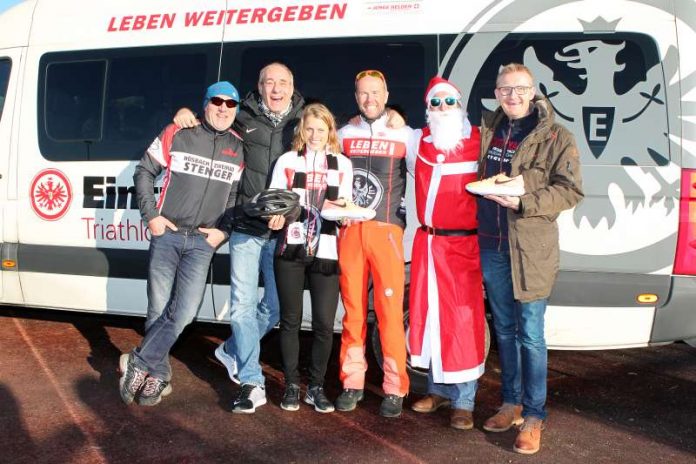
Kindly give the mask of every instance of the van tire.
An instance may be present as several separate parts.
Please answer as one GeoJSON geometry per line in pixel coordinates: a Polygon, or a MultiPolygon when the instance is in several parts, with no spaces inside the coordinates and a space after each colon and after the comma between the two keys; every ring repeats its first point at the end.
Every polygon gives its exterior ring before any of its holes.
{"type": "MultiPolygon", "coordinates": [[[[410,361],[410,356],[407,356],[407,371],[409,375],[410,383],[410,392],[417,394],[427,394],[428,381],[427,377],[428,371],[425,369],[412,367],[410,361]]],[[[383,370],[383,356],[379,334],[377,318],[370,326],[370,334],[373,356],[378,366],[383,370]]],[[[404,326],[408,337],[408,328],[409,316],[408,309],[404,309],[404,326]]]]}

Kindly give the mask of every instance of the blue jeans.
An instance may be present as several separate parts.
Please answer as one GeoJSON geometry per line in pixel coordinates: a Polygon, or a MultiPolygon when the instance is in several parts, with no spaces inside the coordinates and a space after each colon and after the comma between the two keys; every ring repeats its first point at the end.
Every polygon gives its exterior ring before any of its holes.
{"type": "Polygon", "coordinates": [[[239,378],[242,384],[251,384],[263,386],[265,382],[259,360],[261,338],[279,322],[279,305],[274,274],[274,252],[277,241],[236,232],[232,232],[230,239],[231,283],[231,295],[230,318],[232,334],[225,342],[225,350],[237,360],[239,378]],[[263,275],[264,290],[263,297],[259,302],[259,272],[263,275]]]}
{"type": "Polygon", "coordinates": [[[183,330],[194,318],[200,307],[204,294],[209,265],[215,251],[206,241],[204,236],[198,233],[179,233],[166,229],[164,235],[152,237],[149,250],[149,269],[147,285],[148,304],[147,317],[145,326],[146,334],[139,348],[134,351],[135,364],[153,376],[167,381],[171,380],[171,368],[169,362],[169,351],[183,330]]]}
{"type": "Polygon", "coordinates": [[[474,380],[454,384],[434,383],[431,368],[428,373],[428,393],[436,395],[451,400],[451,409],[461,409],[469,411],[474,411],[475,397],[478,381],[474,380]]]}
{"type": "Polygon", "coordinates": [[[544,317],[547,300],[541,299],[528,302],[519,302],[514,299],[509,253],[490,249],[481,249],[481,263],[488,301],[492,312],[498,347],[501,369],[502,399],[504,403],[523,404],[523,417],[533,416],[544,420],[546,416],[545,404],[547,393],[547,349],[544,336],[544,317]]]}

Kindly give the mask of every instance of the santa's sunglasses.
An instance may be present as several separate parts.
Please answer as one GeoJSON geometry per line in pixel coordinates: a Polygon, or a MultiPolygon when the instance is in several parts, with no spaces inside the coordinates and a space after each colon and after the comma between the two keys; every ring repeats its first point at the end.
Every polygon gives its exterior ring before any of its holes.
{"type": "Polygon", "coordinates": [[[454,106],[458,102],[457,98],[456,98],[452,96],[442,98],[438,97],[434,97],[430,99],[430,106],[433,107],[438,107],[442,105],[443,103],[449,106],[454,106]]]}
{"type": "Polygon", "coordinates": [[[231,99],[226,100],[222,98],[215,96],[210,98],[210,103],[211,103],[215,106],[220,106],[224,104],[229,108],[235,108],[238,104],[235,100],[231,99]]]}

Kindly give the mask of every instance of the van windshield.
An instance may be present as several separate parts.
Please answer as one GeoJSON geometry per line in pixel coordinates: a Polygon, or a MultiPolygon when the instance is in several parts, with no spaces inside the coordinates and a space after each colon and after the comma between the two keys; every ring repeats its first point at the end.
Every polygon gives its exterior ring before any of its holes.
{"type": "Polygon", "coordinates": [[[0,121],[2,118],[4,103],[6,99],[6,94],[8,86],[9,79],[11,66],[11,60],[5,59],[0,58],[0,121]]]}

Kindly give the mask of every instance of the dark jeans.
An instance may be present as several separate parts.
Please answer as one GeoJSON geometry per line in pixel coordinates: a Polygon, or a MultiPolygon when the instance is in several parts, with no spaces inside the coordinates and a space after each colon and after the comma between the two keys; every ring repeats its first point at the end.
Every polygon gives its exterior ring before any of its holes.
{"type": "Polygon", "coordinates": [[[274,265],[275,275],[280,307],[280,329],[282,358],[286,384],[293,383],[300,385],[300,377],[298,369],[299,349],[299,332],[302,321],[305,277],[308,281],[311,300],[313,340],[311,358],[309,386],[323,386],[328,362],[332,350],[334,320],[337,309],[339,290],[338,276],[309,272],[309,266],[299,262],[276,258],[274,265]]]}
{"type": "Polygon", "coordinates": [[[205,288],[209,265],[215,251],[206,241],[203,235],[196,233],[187,234],[174,232],[167,229],[163,235],[152,237],[150,244],[150,257],[147,287],[148,305],[145,336],[139,348],[134,351],[135,364],[153,376],[167,381],[171,380],[171,369],[168,357],[170,350],[183,330],[194,318],[201,304],[205,288]]]}
{"type": "Polygon", "coordinates": [[[546,418],[545,404],[547,393],[547,349],[544,336],[544,318],[547,300],[541,299],[528,302],[519,302],[514,299],[509,253],[481,248],[481,263],[488,301],[492,312],[498,347],[501,369],[502,399],[504,403],[523,404],[523,417],[533,416],[542,419],[546,418]]]}

